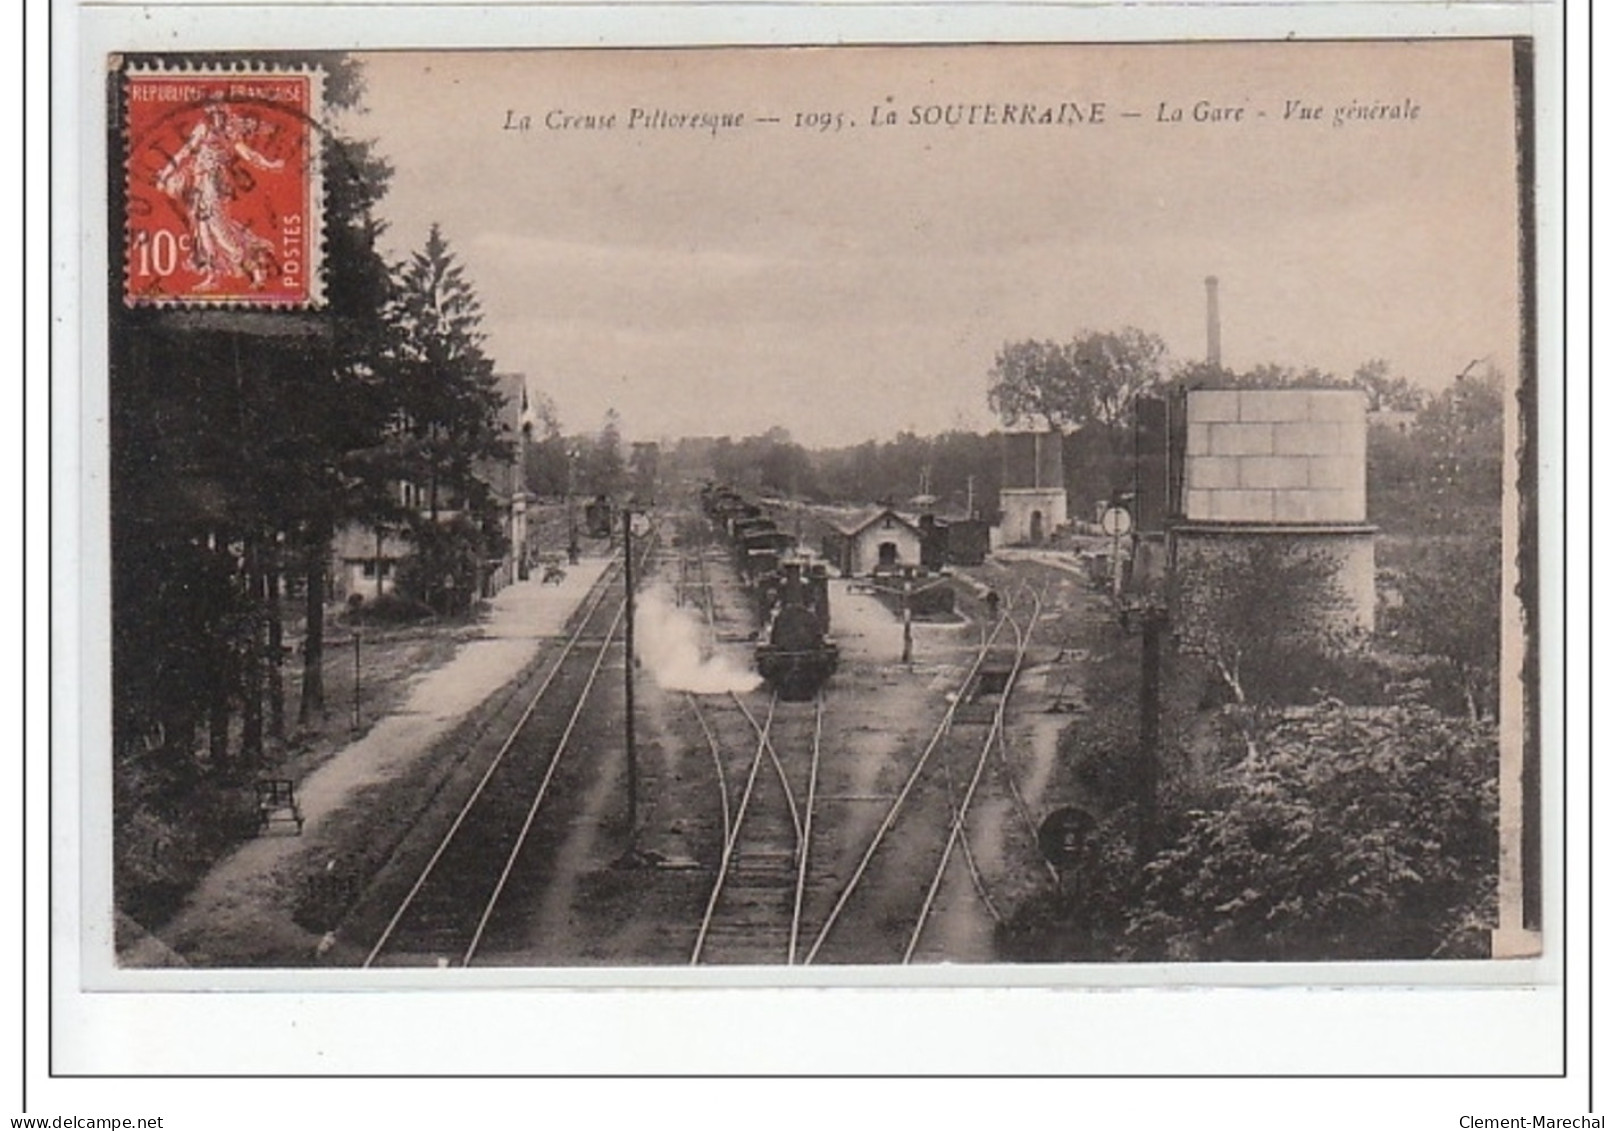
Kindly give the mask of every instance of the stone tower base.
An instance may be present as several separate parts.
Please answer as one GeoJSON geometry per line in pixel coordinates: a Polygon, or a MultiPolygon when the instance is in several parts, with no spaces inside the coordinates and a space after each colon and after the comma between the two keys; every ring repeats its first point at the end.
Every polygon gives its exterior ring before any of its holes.
{"type": "MultiPolygon", "coordinates": [[[[1374,630],[1376,607],[1375,564],[1375,528],[1361,523],[1330,526],[1241,523],[1237,525],[1202,523],[1177,526],[1172,532],[1175,577],[1180,608],[1187,609],[1197,604],[1197,578],[1205,578],[1218,560],[1246,561],[1250,547],[1279,545],[1298,555],[1318,556],[1332,564],[1336,606],[1330,615],[1329,629],[1370,633],[1374,630]]],[[[1253,583],[1261,585],[1261,578],[1252,578],[1253,583]]]]}
{"type": "Polygon", "coordinates": [[[1057,529],[1067,524],[1067,493],[1062,488],[1003,488],[1000,493],[1000,507],[1002,514],[998,545],[1033,545],[1046,543],[1057,529]]]}

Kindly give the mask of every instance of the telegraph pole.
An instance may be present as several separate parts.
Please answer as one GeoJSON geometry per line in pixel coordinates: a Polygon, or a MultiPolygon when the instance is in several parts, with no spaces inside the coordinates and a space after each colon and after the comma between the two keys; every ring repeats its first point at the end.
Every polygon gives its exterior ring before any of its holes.
{"type": "Polygon", "coordinates": [[[913,582],[911,578],[905,578],[903,588],[903,632],[902,663],[906,665],[912,663],[912,606],[913,582]]]}
{"type": "Polygon", "coordinates": [[[628,838],[631,847],[634,843],[637,824],[637,762],[635,744],[635,686],[634,671],[635,657],[634,646],[635,590],[632,532],[633,511],[625,505],[622,514],[622,528],[626,601],[624,689],[625,687],[625,749],[627,765],[627,816],[628,838]]]}
{"type": "Polygon", "coordinates": [[[567,485],[566,504],[568,537],[567,550],[569,564],[576,565],[579,559],[580,551],[575,509],[575,475],[578,452],[570,448],[567,452],[567,485]]]}
{"type": "Polygon", "coordinates": [[[1139,801],[1140,805],[1139,858],[1144,862],[1152,857],[1157,847],[1158,799],[1160,768],[1160,729],[1163,644],[1168,618],[1166,609],[1150,601],[1142,611],[1140,707],[1139,730],[1139,801]]]}
{"type": "Polygon", "coordinates": [[[354,669],[353,690],[353,729],[356,733],[361,727],[361,632],[359,626],[355,623],[352,636],[354,669]]]}

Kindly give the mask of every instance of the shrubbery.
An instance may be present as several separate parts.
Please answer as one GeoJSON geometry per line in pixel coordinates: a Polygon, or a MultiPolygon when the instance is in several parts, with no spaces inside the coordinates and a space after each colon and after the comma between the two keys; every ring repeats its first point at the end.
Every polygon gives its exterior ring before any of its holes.
{"type": "Polygon", "coordinates": [[[395,592],[388,592],[367,600],[351,601],[345,618],[350,625],[394,625],[412,623],[430,618],[434,615],[432,609],[423,602],[395,592]]]}
{"type": "Polygon", "coordinates": [[[256,807],[251,790],[245,786],[219,783],[191,773],[180,776],[154,772],[127,759],[116,774],[114,837],[114,889],[117,906],[145,926],[155,926],[170,917],[219,855],[256,832],[256,807]]]}
{"type": "Polygon", "coordinates": [[[1257,735],[1254,755],[1246,748],[1244,727],[1229,725],[1212,767],[1197,783],[1177,782],[1179,795],[1161,818],[1160,849],[1142,868],[1136,855],[1137,809],[1118,804],[1099,819],[1063,893],[1023,905],[1004,933],[1005,952],[1018,959],[1317,961],[1484,957],[1489,943],[1481,925],[1494,920],[1497,861],[1497,736],[1492,726],[1414,704],[1365,708],[1329,702],[1283,712],[1257,735]]]}
{"type": "Polygon", "coordinates": [[[1305,586],[1315,565],[1303,554],[1213,571],[1218,615],[1204,617],[1166,662],[1158,772],[1144,774],[1138,740],[1137,652],[1124,644],[1091,666],[1085,691],[1094,710],[1063,733],[1060,748],[1097,819],[1087,847],[1057,892],[1030,900],[1013,914],[999,939],[1005,955],[1019,960],[1302,961],[1478,957],[1488,954],[1487,925],[1494,922],[1498,856],[1498,739],[1495,721],[1496,566],[1483,536],[1449,548],[1433,547],[1414,564],[1421,576],[1408,583],[1394,641],[1415,651],[1372,650],[1365,641],[1303,631],[1303,612],[1328,618],[1329,600],[1290,602],[1290,618],[1267,616],[1261,596],[1305,586]],[[1155,823],[1146,830],[1143,788],[1156,781],[1155,823]]]}
{"type": "Polygon", "coordinates": [[[1489,909],[1497,878],[1497,738],[1491,727],[1417,706],[1363,709],[1331,703],[1285,716],[1261,737],[1255,757],[1231,749],[1198,807],[1183,812],[1185,828],[1144,869],[1143,897],[1124,923],[1122,947],[1131,957],[1160,959],[1317,960],[1412,958],[1485,952],[1483,940],[1464,939],[1465,928],[1489,909]]]}
{"type": "Polygon", "coordinates": [[[478,595],[485,547],[483,533],[476,524],[462,516],[451,521],[421,523],[409,532],[414,549],[399,565],[398,592],[403,599],[426,606],[442,615],[462,615],[471,609],[478,595]]]}

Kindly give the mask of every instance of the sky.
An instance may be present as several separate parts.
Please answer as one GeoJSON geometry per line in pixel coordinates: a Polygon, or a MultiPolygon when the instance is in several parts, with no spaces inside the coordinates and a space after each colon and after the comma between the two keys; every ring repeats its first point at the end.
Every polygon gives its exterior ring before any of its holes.
{"type": "Polygon", "coordinates": [[[480,294],[489,354],[554,401],[567,431],[592,431],[614,407],[629,438],[758,433],[778,424],[813,446],[993,424],[985,396],[994,355],[1005,342],[1135,326],[1159,334],[1180,362],[1205,356],[1205,276],[1219,277],[1223,361],[1237,370],[1266,362],[1346,374],[1375,357],[1422,386],[1439,387],[1478,357],[1512,375],[1519,347],[1516,156],[1510,48],[1503,42],[1384,43],[392,53],[365,55],[365,110],[342,127],[374,141],[396,170],[384,206],[390,255],[404,255],[438,222],[480,294]],[[654,113],[731,115],[732,126],[644,128],[654,113]],[[1045,111],[1067,124],[1036,124],[1045,111]]]}

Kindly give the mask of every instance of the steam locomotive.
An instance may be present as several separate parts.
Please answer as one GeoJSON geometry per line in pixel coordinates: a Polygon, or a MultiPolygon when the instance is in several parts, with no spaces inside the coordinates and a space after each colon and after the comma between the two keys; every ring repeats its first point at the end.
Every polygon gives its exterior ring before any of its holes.
{"type": "Polygon", "coordinates": [[[739,574],[750,595],[759,627],[755,658],[759,674],[786,701],[811,700],[836,668],[839,653],[830,636],[830,609],[827,566],[801,554],[795,537],[784,531],[758,506],[730,488],[710,483],[702,489],[702,507],[708,518],[724,533],[733,548],[739,574]]]}

